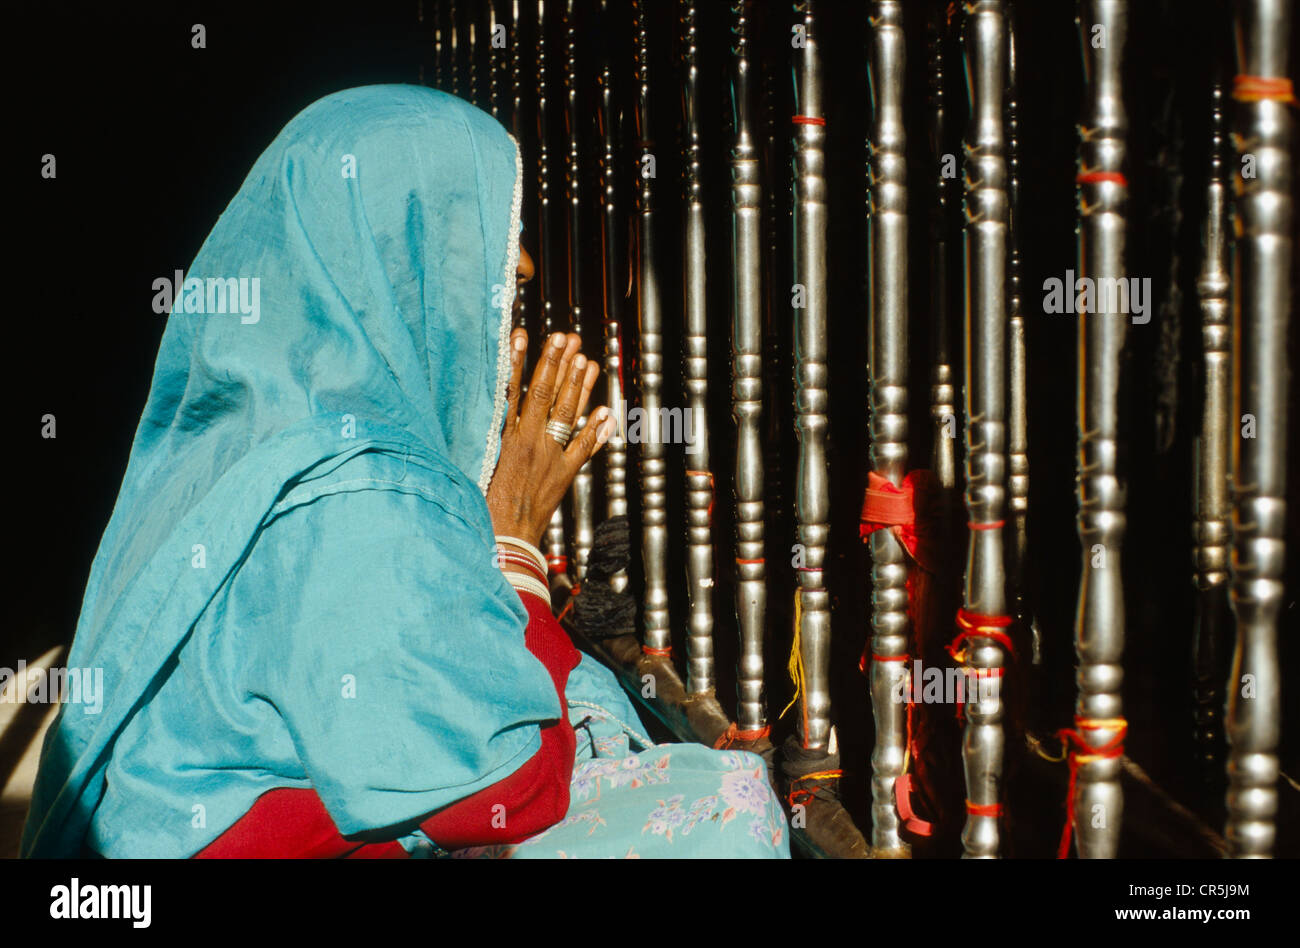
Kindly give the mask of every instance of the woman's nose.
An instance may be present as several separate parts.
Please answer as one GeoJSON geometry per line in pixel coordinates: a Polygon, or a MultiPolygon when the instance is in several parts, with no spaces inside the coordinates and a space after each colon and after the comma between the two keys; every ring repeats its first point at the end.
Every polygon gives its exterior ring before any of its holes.
{"type": "Polygon", "coordinates": [[[530,281],[533,277],[535,272],[533,262],[531,257],[525,249],[521,245],[519,261],[517,268],[518,282],[523,283],[530,281]]]}

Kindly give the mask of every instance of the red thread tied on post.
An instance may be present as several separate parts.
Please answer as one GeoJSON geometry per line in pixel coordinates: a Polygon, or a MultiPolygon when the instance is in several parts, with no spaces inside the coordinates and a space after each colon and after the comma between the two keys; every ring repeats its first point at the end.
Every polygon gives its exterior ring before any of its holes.
{"type": "Polygon", "coordinates": [[[1067,790],[1066,821],[1058,848],[1057,859],[1064,859],[1068,857],[1076,813],[1076,801],[1075,797],[1079,767],[1083,764],[1120,757],[1124,755],[1124,740],[1127,730],[1127,721],[1123,717],[1108,719],[1094,719],[1075,717],[1075,729],[1063,729],[1058,732],[1058,736],[1068,750],[1069,781],[1067,790]],[[1115,730],[1114,736],[1100,747],[1093,748],[1083,736],[1083,731],[1115,730]]]}

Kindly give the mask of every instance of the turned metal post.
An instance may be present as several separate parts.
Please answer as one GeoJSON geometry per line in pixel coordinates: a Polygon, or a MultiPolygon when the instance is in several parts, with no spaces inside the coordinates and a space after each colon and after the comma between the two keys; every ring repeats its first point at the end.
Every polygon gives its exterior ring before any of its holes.
{"type": "Polygon", "coordinates": [[[687,640],[687,691],[692,694],[711,693],[714,687],[713,602],[713,528],[714,480],[710,460],[707,416],[708,360],[705,217],[699,111],[696,12],[694,0],[680,0],[679,9],[682,54],[685,199],[683,253],[684,293],[684,376],[687,402],[683,413],[682,432],[691,434],[692,442],[686,446],[687,566],[689,621],[687,640]]]}
{"type": "MultiPolygon", "coordinates": [[[[1007,285],[1009,383],[1008,468],[1008,500],[1012,521],[1008,580],[1015,619],[1020,622],[1027,618],[1025,575],[1028,553],[1028,522],[1029,480],[1027,397],[1027,360],[1022,302],[1019,226],[1020,198],[1016,52],[1013,9],[1009,6],[1005,14],[1007,44],[1006,65],[1007,70],[1005,112],[1006,132],[1008,228],[1007,285]]],[[[1039,658],[1038,634],[1034,630],[1034,662],[1039,658]]]]}
{"type": "MultiPolygon", "coordinates": [[[[549,146],[547,54],[545,0],[537,0],[536,37],[536,73],[538,162],[537,173],[539,233],[535,251],[540,287],[540,318],[538,322],[544,338],[558,330],[558,309],[555,305],[559,275],[556,268],[555,255],[556,247],[555,230],[558,211],[551,187],[551,158],[549,146]]],[[[553,514],[545,535],[545,550],[550,574],[557,577],[567,576],[568,564],[564,508],[561,503],[553,514]]]]}
{"type": "MultiPolygon", "coordinates": [[[[582,210],[581,123],[586,118],[580,114],[580,98],[577,64],[576,0],[567,0],[562,21],[565,40],[565,56],[563,78],[565,93],[565,121],[567,150],[566,173],[566,187],[569,293],[569,330],[583,335],[583,256],[590,252],[583,242],[582,210]]],[[[583,464],[573,482],[575,576],[579,581],[585,576],[588,557],[594,536],[594,488],[593,459],[583,464]]],[[[588,416],[584,415],[575,423],[575,433],[585,427],[588,416]]]]}
{"type": "Polygon", "coordinates": [[[754,94],[757,65],[751,52],[752,0],[733,0],[731,7],[733,136],[731,156],[732,246],[732,411],[737,427],[735,466],[737,588],[736,605],[739,639],[737,730],[755,735],[767,729],[764,650],[766,631],[767,593],[765,558],[764,460],[761,428],[763,389],[762,181],[760,175],[760,145],[755,136],[754,94]]]}
{"type": "MultiPolygon", "coordinates": [[[[612,66],[606,49],[597,81],[599,98],[597,116],[602,147],[599,164],[601,203],[602,295],[605,356],[604,363],[608,401],[615,414],[615,427],[605,446],[606,498],[606,516],[611,517],[627,516],[627,456],[625,391],[623,384],[622,322],[623,258],[619,251],[620,217],[618,203],[618,164],[616,136],[618,113],[614,98],[612,66]]],[[[610,578],[611,587],[619,592],[626,587],[628,579],[625,571],[621,570],[610,578]]],[[[609,33],[610,18],[607,0],[601,0],[601,20],[609,33]]]]}
{"type": "MultiPolygon", "coordinates": [[[[873,4],[870,20],[872,38],[868,70],[873,111],[868,180],[868,318],[870,398],[870,467],[900,489],[907,471],[907,434],[908,233],[904,114],[905,44],[902,0],[879,0],[873,4]]],[[[896,699],[906,689],[910,627],[907,582],[909,566],[907,551],[892,529],[877,529],[870,535],[872,656],[869,674],[876,742],[872,754],[872,848],[883,854],[906,852],[895,802],[895,782],[904,772],[907,758],[906,705],[896,699]]]]}
{"type": "Polygon", "coordinates": [[[953,125],[946,100],[946,70],[951,69],[945,61],[950,48],[946,10],[935,4],[927,29],[930,155],[936,187],[935,198],[931,211],[933,242],[931,249],[931,299],[934,363],[931,375],[930,411],[933,427],[931,466],[940,487],[951,489],[957,486],[956,388],[953,346],[955,333],[950,282],[951,268],[949,250],[952,216],[950,208],[956,199],[952,192],[957,180],[956,155],[950,148],[953,125]]]}
{"type": "MultiPolygon", "coordinates": [[[[1076,623],[1077,681],[1079,690],[1074,721],[1079,742],[1087,751],[1071,751],[1071,766],[1077,768],[1077,785],[1072,803],[1077,851],[1081,858],[1110,858],[1116,854],[1122,818],[1123,799],[1120,778],[1124,724],[1121,694],[1125,618],[1121,571],[1121,550],[1125,528],[1124,493],[1117,469],[1118,398],[1120,361],[1129,315],[1113,311],[1100,291],[1078,313],[1078,502],[1078,532],[1082,547],[1082,572],[1076,623]]],[[[1083,0],[1078,21],[1087,80],[1085,124],[1081,126],[1078,176],[1079,222],[1078,276],[1100,287],[1100,281],[1124,278],[1126,180],[1123,175],[1127,121],[1122,99],[1121,70],[1127,23],[1126,0],[1083,0]]]]}
{"type": "Polygon", "coordinates": [[[969,541],[963,598],[966,638],[963,646],[966,680],[963,756],[968,814],[962,836],[966,858],[990,858],[998,856],[1001,777],[1004,741],[1001,678],[1007,656],[996,633],[1005,634],[1007,621],[1002,533],[1006,491],[1006,283],[1007,200],[1002,101],[1005,84],[1005,25],[1002,0],[966,2],[966,55],[971,113],[964,150],[966,291],[965,341],[966,489],[969,541]]]}
{"type": "Polygon", "coordinates": [[[1231,602],[1237,621],[1237,638],[1228,690],[1226,733],[1228,741],[1227,837],[1231,853],[1238,857],[1270,857],[1274,843],[1281,713],[1277,626],[1284,599],[1288,369],[1287,348],[1292,291],[1294,157],[1292,151],[1294,92],[1286,73],[1294,0],[1240,0],[1237,17],[1238,75],[1234,82],[1236,151],[1253,164],[1253,176],[1236,178],[1240,231],[1233,279],[1234,315],[1239,342],[1232,424],[1243,426],[1233,441],[1234,514],[1231,602]],[[1251,420],[1255,428],[1249,437],[1244,429],[1251,420]]]}
{"type": "Polygon", "coordinates": [[[644,435],[641,441],[642,546],[645,587],[643,649],[652,654],[666,654],[671,647],[667,577],[667,531],[665,447],[660,426],[662,403],[663,361],[663,328],[655,260],[654,221],[654,157],[650,121],[650,95],[649,48],[646,0],[633,0],[633,17],[636,82],[635,119],[638,143],[636,167],[636,277],[638,305],[641,402],[644,413],[644,435]]]}
{"type": "Polygon", "coordinates": [[[831,731],[829,680],[831,618],[824,572],[829,532],[829,497],[826,449],[828,382],[825,138],[819,51],[815,33],[814,0],[796,1],[797,25],[802,27],[803,47],[796,47],[795,184],[795,286],[792,291],[794,329],[796,426],[799,448],[796,500],[797,530],[803,565],[797,569],[801,601],[800,646],[803,681],[799,735],[805,748],[829,748],[831,731]]]}
{"type": "Polygon", "coordinates": [[[1211,149],[1203,233],[1203,259],[1196,286],[1202,319],[1202,342],[1204,357],[1204,386],[1200,433],[1195,444],[1193,556],[1196,611],[1193,644],[1196,752],[1203,768],[1221,766],[1223,691],[1222,654],[1232,627],[1228,598],[1231,501],[1228,471],[1232,424],[1232,352],[1227,183],[1225,177],[1225,104],[1222,84],[1216,83],[1212,90],[1211,117],[1211,149]]]}
{"type": "Polygon", "coordinates": [[[449,0],[448,5],[449,53],[450,68],[449,75],[449,90],[452,94],[457,96],[461,95],[460,28],[456,0],[449,0]]]}

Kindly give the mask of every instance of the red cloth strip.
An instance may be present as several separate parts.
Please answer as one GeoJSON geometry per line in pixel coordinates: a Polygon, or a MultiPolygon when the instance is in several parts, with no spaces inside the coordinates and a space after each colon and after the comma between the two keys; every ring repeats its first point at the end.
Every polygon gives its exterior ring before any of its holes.
{"type": "Polygon", "coordinates": [[[550,572],[558,574],[563,574],[567,573],[568,567],[568,557],[564,555],[557,555],[553,554],[546,557],[550,572]]]}
{"type": "Polygon", "coordinates": [[[912,783],[911,774],[906,773],[896,778],[894,787],[896,808],[907,829],[915,835],[924,837],[932,834],[934,826],[930,822],[920,819],[915,813],[911,805],[912,783]]]}
{"type": "Polygon", "coordinates": [[[1127,182],[1125,177],[1122,173],[1114,172],[1093,171],[1091,172],[1084,172],[1077,175],[1076,182],[1080,184],[1099,183],[1112,183],[1120,185],[1122,187],[1127,187],[1127,182]]]}
{"type": "Polygon", "coordinates": [[[879,529],[890,529],[914,561],[929,572],[935,572],[935,547],[938,510],[937,504],[939,484],[931,471],[915,470],[905,475],[901,486],[896,486],[887,478],[875,472],[869,472],[860,519],[859,536],[864,540],[879,529]]]}

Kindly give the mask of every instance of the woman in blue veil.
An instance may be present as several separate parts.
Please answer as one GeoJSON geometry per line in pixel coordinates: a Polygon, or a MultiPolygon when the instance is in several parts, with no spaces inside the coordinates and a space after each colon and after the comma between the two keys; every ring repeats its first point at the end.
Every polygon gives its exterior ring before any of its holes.
{"type": "Polygon", "coordinates": [[[68,664],[103,670],[104,698],[97,714],[66,704],[47,735],[22,846],[24,856],[188,856],[211,851],[260,804],[282,793],[311,794],[339,838],[400,852],[506,856],[607,855],[788,856],[784,817],[756,755],[650,742],[610,673],[559,640],[533,547],[574,474],[609,435],[603,407],[568,441],[566,429],[582,413],[598,372],[566,334],[545,349],[520,407],[523,331],[509,331],[518,271],[530,270],[519,244],[522,175],[516,143],[494,119],[457,98],[418,86],[372,86],[328,95],[295,117],[259,159],[171,295],[170,315],[117,503],[93,563],[68,664]],[[558,719],[568,732],[548,816],[527,834],[459,835],[455,846],[426,834],[430,815],[454,812],[562,745],[547,741],[558,719]]]}

